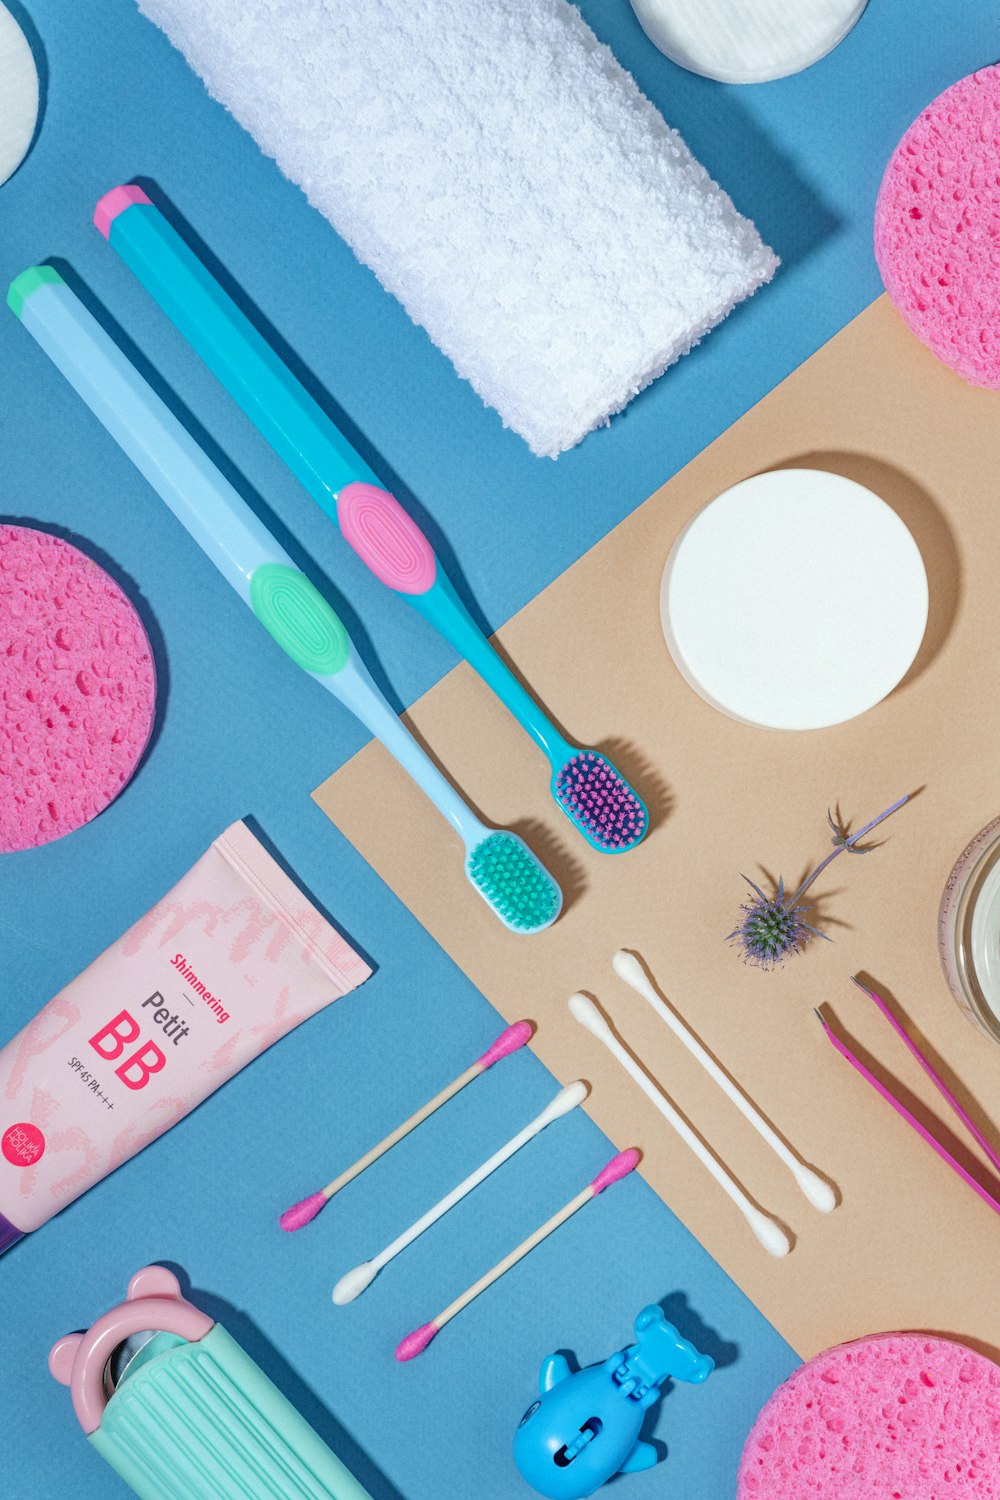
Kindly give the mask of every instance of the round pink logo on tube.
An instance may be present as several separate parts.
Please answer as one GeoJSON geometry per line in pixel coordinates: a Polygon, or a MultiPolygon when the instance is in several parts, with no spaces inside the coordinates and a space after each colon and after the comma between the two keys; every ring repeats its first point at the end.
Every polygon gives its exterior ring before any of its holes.
{"type": "Polygon", "coordinates": [[[32,1166],[40,1160],[45,1150],[45,1139],[41,1130],[31,1123],[22,1122],[10,1125],[0,1138],[0,1150],[7,1161],[18,1168],[32,1166]]]}

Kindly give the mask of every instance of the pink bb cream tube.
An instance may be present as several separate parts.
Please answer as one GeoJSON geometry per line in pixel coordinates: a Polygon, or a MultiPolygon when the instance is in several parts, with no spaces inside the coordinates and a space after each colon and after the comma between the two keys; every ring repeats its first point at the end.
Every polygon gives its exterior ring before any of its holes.
{"type": "Polygon", "coordinates": [[[369,976],[370,968],[279,866],[245,824],[229,827],[170,892],[63,990],[0,1051],[0,1254],[168,1129],[272,1043],[369,976]]]}

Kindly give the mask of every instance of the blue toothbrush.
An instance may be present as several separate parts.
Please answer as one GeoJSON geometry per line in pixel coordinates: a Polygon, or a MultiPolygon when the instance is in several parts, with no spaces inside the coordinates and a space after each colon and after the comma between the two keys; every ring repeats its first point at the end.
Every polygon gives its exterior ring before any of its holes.
{"type": "Polygon", "coordinates": [[[477,817],[413,739],[372,680],[335,611],[300,570],[53,268],[43,265],[26,270],[9,286],[9,306],[287,655],[344,704],[376,736],[455,829],[464,844],[466,878],[510,930],[537,932],[555,921],[561,906],[560,888],[520,838],[510,831],[490,829],[477,817]]]}
{"type": "Polygon", "coordinates": [[[646,806],[607,757],[594,750],[578,748],[566,740],[507,667],[471,617],[419,527],[392,496],[181,237],[140,188],[130,185],[113,189],[98,203],[94,222],[322,509],[338,524],[346,540],[375,575],[421,613],[479,673],[547,757],[551,768],[551,791],[558,805],[595,849],[614,854],[632,848],[645,836],[649,822],[646,806]]]}

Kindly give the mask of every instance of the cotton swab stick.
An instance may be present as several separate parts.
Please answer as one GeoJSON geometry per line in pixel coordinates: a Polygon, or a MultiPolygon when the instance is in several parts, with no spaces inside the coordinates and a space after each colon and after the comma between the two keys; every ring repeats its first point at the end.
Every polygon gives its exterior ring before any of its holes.
{"type": "Polygon", "coordinates": [[[452,1319],[598,1194],[633,1171],[641,1158],[638,1149],[630,1148],[616,1155],[586,1188],[537,1229],[503,1259],[433,1319],[407,1335],[396,1348],[395,1357],[399,1362],[406,1362],[421,1354],[440,1330],[452,1319]]]}
{"type": "Polygon", "coordinates": [[[728,1171],[649,1077],[620,1041],[593,1001],[578,991],[569,998],[569,1008],[574,1018],[602,1042],[647,1096],[740,1211],[759,1242],[774,1257],[784,1257],[791,1249],[790,1241],[778,1223],[755,1206],[728,1171]]]}
{"type": "Polygon", "coordinates": [[[344,1305],[353,1301],[368,1287],[379,1271],[553,1121],[570,1112],[581,1103],[589,1091],[587,1083],[579,1081],[563,1087],[540,1114],[375,1257],[356,1266],[339,1280],[332,1293],[334,1304],[344,1305]]]}
{"type": "Polygon", "coordinates": [[[278,1220],[282,1229],[289,1232],[300,1229],[317,1215],[331,1198],[432,1115],[471,1082],[496,1063],[523,1047],[534,1033],[532,1023],[521,1021],[506,1028],[480,1058],[363,1156],[324,1187],[283,1212],[278,1220]]]}
{"type": "Polygon", "coordinates": [[[725,1072],[673,1008],[665,1002],[655,989],[637,956],[626,950],[620,950],[613,955],[612,964],[619,977],[645,999],[790,1171],[803,1194],[814,1207],[825,1214],[837,1207],[837,1193],[832,1185],[797,1157],[731,1077],[725,1072]]]}

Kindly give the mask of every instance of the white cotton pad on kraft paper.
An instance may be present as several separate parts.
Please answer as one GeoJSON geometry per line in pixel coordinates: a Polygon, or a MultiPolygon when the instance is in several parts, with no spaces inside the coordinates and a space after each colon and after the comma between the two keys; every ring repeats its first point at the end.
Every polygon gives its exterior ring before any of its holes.
{"type": "Polygon", "coordinates": [[[670,60],[695,73],[726,83],[754,83],[780,78],[803,70],[826,55],[846,37],[864,11],[867,0],[632,0],[634,11],[650,39],[670,60]]]}
{"type": "Polygon", "coordinates": [[[16,170],[26,155],[34,134],[39,109],[39,80],[32,52],[23,32],[8,9],[0,3],[0,184],[4,183],[16,170]]]}
{"type": "Polygon", "coordinates": [[[689,684],[712,706],[744,723],[783,730],[815,729],[843,722],[871,709],[898,685],[914,661],[926,628],[929,586],[921,554],[907,527],[884,501],[860,484],[825,470],[790,469],[759,474],[726,490],[693,518],[673,545],[664,570],[660,600],[662,628],[674,662],[689,684]]]}

